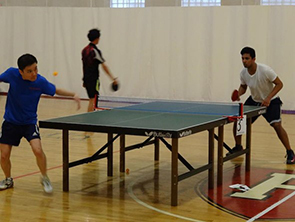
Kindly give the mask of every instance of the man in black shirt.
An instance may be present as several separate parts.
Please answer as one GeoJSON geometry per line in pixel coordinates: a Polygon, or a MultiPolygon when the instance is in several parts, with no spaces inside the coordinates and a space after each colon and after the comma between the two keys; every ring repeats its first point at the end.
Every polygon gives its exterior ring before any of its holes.
{"type": "Polygon", "coordinates": [[[100,30],[96,29],[91,29],[87,36],[90,42],[82,51],[83,73],[83,87],[85,87],[89,98],[88,112],[92,112],[96,108],[98,107],[99,87],[100,86],[99,75],[99,65],[101,64],[103,69],[113,82],[114,85],[118,85],[117,78],[114,78],[105,62],[101,52],[96,46],[99,42],[100,38],[100,30]]]}

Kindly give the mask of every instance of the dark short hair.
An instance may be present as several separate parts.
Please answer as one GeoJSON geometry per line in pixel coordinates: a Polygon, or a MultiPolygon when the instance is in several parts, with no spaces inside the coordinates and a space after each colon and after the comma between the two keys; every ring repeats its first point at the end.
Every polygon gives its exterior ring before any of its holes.
{"type": "Polygon", "coordinates": [[[23,71],[26,67],[31,65],[35,63],[38,63],[36,57],[30,54],[24,54],[18,58],[17,63],[19,69],[23,71]]]}
{"type": "Polygon", "coordinates": [[[241,50],[240,54],[242,55],[246,54],[250,54],[251,58],[256,58],[256,54],[254,49],[250,47],[245,47],[241,50]]]}
{"type": "Polygon", "coordinates": [[[100,37],[101,33],[100,35],[100,30],[96,29],[91,29],[88,34],[87,36],[89,40],[90,42],[91,40],[91,42],[100,37]]]}

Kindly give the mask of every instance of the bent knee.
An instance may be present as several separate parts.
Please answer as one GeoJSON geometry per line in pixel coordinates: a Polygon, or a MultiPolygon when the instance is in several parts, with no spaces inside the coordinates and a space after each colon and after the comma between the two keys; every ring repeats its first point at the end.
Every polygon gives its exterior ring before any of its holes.
{"type": "Polygon", "coordinates": [[[11,151],[11,147],[7,146],[3,147],[5,146],[1,146],[1,150],[0,148],[1,152],[1,161],[4,161],[9,159],[10,157],[11,151]]]}
{"type": "Polygon", "coordinates": [[[10,157],[11,156],[7,154],[2,152],[1,155],[1,162],[3,162],[7,161],[10,157]]]}
{"type": "Polygon", "coordinates": [[[43,157],[44,155],[44,153],[42,149],[40,150],[34,151],[35,156],[38,157],[43,157]]]}
{"type": "Polygon", "coordinates": [[[36,157],[40,157],[44,155],[44,153],[41,147],[36,147],[32,148],[33,152],[36,157]]]}
{"type": "Polygon", "coordinates": [[[281,122],[275,122],[270,125],[276,130],[278,130],[282,128],[282,126],[281,122]]]}

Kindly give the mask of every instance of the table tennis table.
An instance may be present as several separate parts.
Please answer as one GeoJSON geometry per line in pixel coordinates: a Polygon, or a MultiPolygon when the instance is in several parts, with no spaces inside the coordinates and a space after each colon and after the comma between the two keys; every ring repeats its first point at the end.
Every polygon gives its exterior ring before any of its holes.
{"type": "Polygon", "coordinates": [[[204,171],[208,169],[208,189],[214,188],[214,139],[218,139],[217,178],[217,184],[222,185],[223,169],[223,163],[231,159],[241,155],[246,155],[246,170],[250,171],[251,129],[251,117],[257,116],[266,112],[266,107],[250,106],[244,106],[243,113],[247,118],[246,145],[245,149],[227,156],[223,157],[223,148],[231,149],[224,142],[224,125],[231,122],[228,116],[239,116],[239,104],[235,103],[230,104],[218,103],[194,102],[172,101],[156,101],[99,111],[38,121],[41,128],[57,129],[62,130],[63,170],[63,191],[69,191],[69,168],[94,161],[103,158],[107,158],[107,176],[113,176],[113,142],[119,138],[120,142],[120,172],[125,172],[125,152],[153,144],[154,146],[154,160],[159,161],[159,142],[162,141],[171,152],[171,206],[178,206],[178,182],[204,171]],[[83,131],[107,133],[107,143],[94,154],[89,157],[72,162],[69,162],[69,131],[83,131]],[[193,167],[179,152],[179,139],[202,131],[208,131],[208,163],[198,168],[193,167]],[[125,135],[133,135],[144,136],[145,140],[141,143],[125,147],[125,135]],[[180,175],[178,173],[178,160],[185,165],[188,171],[180,175]],[[214,132],[214,128],[218,128],[218,136],[214,132]],[[171,140],[170,144],[167,140],[171,140]]]}

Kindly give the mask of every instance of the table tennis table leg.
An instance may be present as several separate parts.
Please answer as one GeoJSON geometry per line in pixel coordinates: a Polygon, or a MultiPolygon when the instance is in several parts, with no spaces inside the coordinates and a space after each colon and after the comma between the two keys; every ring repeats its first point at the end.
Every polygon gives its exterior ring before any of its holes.
{"type": "Polygon", "coordinates": [[[171,206],[177,206],[178,202],[178,138],[172,138],[172,150],[171,165],[172,163],[171,169],[172,167],[171,174],[171,206]]]}
{"type": "Polygon", "coordinates": [[[120,137],[120,172],[125,172],[125,134],[122,134],[120,137]]]}
{"type": "Polygon", "coordinates": [[[65,192],[69,191],[69,131],[64,129],[63,129],[62,133],[63,139],[63,191],[65,192]]]}
{"type": "Polygon", "coordinates": [[[224,126],[219,126],[218,129],[218,150],[217,169],[217,185],[222,185],[223,177],[223,150],[224,132],[224,126]]]}
{"type": "MultiPolygon", "coordinates": [[[[108,161],[107,165],[108,165],[107,171],[107,175],[109,176],[113,176],[113,143],[111,143],[108,145],[107,156],[107,163],[108,161]]],[[[113,135],[112,133],[108,133],[108,142],[112,140],[113,139],[113,135]]]]}
{"type": "Polygon", "coordinates": [[[157,137],[155,137],[155,143],[154,141],[155,147],[154,160],[157,161],[159,160],[159,138],[157,137]]]}
{"type": "Polygon", "coordinates": [[[211,166],[208,171],[208,188],[210,189],[214,187],[214,129],[215,128],[207,130],[209,131],[208,140],[209,147],[208,156],[208,164],[211,165],[211,166]]]}
{"type": "Polygon", "coordinates": [[[246,171],[250,171],[251,157],[251,132],[252,122],[251,118],[247,118],[247,122],[246,139],[246,149],[248,149],[248,152],[246,154],[246,171]]]}

